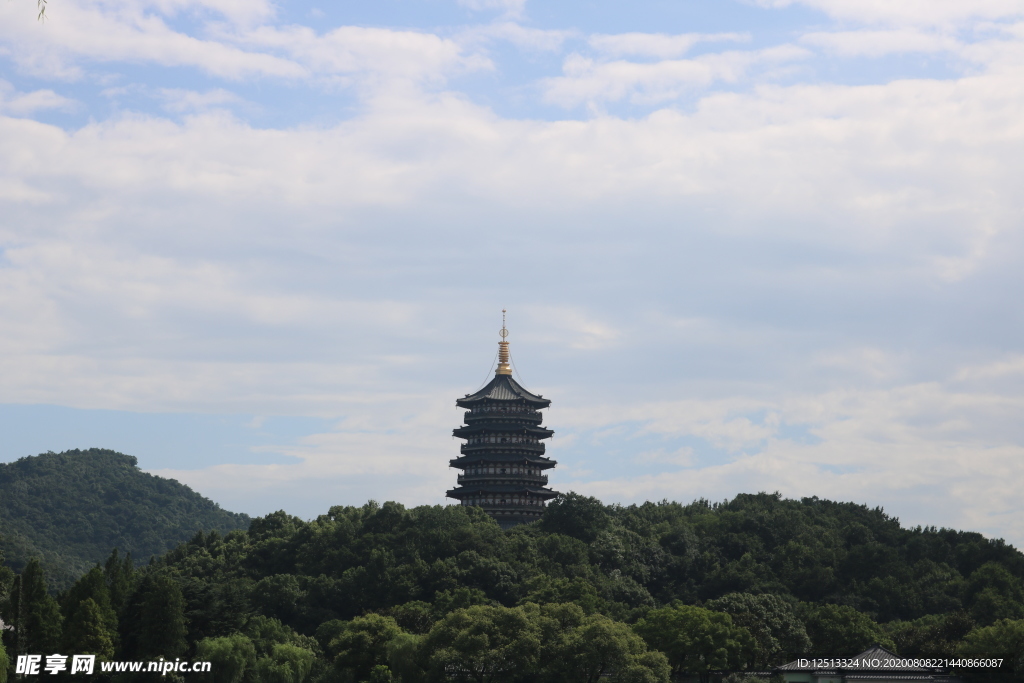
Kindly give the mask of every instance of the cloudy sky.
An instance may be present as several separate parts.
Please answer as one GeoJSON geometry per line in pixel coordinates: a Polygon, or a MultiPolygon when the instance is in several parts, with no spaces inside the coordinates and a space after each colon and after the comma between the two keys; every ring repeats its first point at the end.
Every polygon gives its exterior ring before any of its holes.
{"type": "Polygon", "coordinates": [[[503,306],[508,309],[513,356],[526,386],[551,398],[553,487],[620,501],[713,499],[762,490],[879,505],[905,523],[973,529],[1024,545],[1024,225],[1024,3],[1020,0],[641,0],[627,5],[609,0],[360,0],[345,3],[251,0],[51,0],[42,22],[31,0],[0,2],[0,459],[95,445],[136,455],[145,470],[181,480],[230,509],[261,515],[280,508],[304,517],[369,499],[438,504],[455,480],[457,398],[488,380],[503,306]]]}

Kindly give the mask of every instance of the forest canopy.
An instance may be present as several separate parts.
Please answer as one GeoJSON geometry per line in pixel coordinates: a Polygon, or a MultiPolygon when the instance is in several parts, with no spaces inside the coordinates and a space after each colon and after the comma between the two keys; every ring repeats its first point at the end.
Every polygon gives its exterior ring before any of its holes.
{"type": "Polygon", "coordinates": [[[216,530],[223,533],[248,527],[249,516],[229,512],[177,481],[141,472],[135,457],[104,449],[87,449],[25,457],[14,462],[0,464],[0,549],[11,568],[21,571],[32,557],[41,559],[52,583],[64,589],[95,564],[104,560],[115,547],[145,562],[151,555],[161,555],[201,531],[216,530]]]}
{"type": "MultiPolygon", "coordinates": [[[[905,528],[882,510],[812,498],[787,501],[777,494],[740,495],[729,501],[612,506],[570,492],[554,501],[542,521],[504,531],[479,508],[458,506],[406,508],[394,502],[335,508],[308,522],[280,511],[252,521],[247,530],[200,533],[141,569],[117,553],[55,598],[39,590],[40,568],[31,562],[20,577],[6,576],[3,589],[9,597],[31,584],[36,618],[39,637],[66,643],[86,632],[119,659],[178,656],[209,659],[233,681],[333,681],[524,680],[579,681],[667,681],[672,674],[706,675],[714,670],[761,670],[783,663],[796,654],[853,655],[876,642],[907,657],[1001,650],[1012,658],[1024,655],[1024,555],[1005,543],[974,533],[932,528],[905,528]]],[[[14,616],[12,599],[5,600],[4,620],[14,616]]]]}

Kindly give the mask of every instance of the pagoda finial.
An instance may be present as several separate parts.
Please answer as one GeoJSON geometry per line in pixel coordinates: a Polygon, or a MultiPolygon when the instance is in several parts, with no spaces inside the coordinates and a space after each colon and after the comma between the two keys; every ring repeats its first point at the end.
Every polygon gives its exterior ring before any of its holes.
{"type": "Polygon", "coordinates": [[[499,359],[498,367],[496,371],[496,375],[511,375],[512,371],[509,362],[509,353],[508,346],[509,342],[506,341],[508,334],[505,317],[506,309],[503,309],[503,326],[499,333],[502,339],[499,342],[499,359]]]}

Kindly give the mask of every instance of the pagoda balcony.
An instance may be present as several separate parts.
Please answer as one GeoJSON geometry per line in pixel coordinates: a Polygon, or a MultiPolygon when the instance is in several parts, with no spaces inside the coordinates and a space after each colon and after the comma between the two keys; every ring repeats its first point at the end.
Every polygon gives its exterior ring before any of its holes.
{"type": "Polygon", "coordinates": [[[544,416],[538,412],[488,412],[480,413],[473,411],[467,411],[463,417],[467,425],[477,423],[483,421],[513,421],[536,425],[540,425],[543,421],[544,416]]]}
{"type": "Polygon", "coordinates": [[[542,443],[523,441],[518,442],[511,441],[495,443],[487,442],[462,444],[459,451],[463,454],[470,454],[484,452],[492,452],[499,449],[522,451],[540,454],[545,453],[545,445],[542,443]]]}
{"type": "Polygon", "coordinates": [[[507,474],[459,474],[457,477],[457,483],[461,485],[473,483],[486,483],[496,479],[512,481],[516,483],[526,483],[534,485],[543,486],[548,485],[548,477],[544,475],[537,475],[505,473],[507,474]]]}
{"type": "Polygon", "coordinates": [[[533,500],[525,501],[521,499],[517,501],[513,499],[505,499],[505,502],[499,499],[495,503],[488,500],[481,500],[472,504],[467,500],[462,501],[462,505],[468,506],[472,505],[490,510],[507,508],[514,509],[518,512],[527,512],[532,509],[538,511],[538,514],[546,508],[546,502],[539,500],[533,500]]]}

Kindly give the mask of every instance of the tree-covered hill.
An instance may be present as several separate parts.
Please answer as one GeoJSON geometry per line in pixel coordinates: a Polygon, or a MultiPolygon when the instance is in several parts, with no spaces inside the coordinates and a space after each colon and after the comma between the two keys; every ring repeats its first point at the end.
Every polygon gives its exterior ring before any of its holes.
{"type": "Polygon", "coordinates": [[[98,562],[103,562],[115,547],[141,561],[166,552],[199,532],[216,530],[223,533],[248,526],[249,516],[226,511],[181,483],[139,471],[136,458],[109,450],[91,449],[29,456],[0,466],[0,548],[7,565],[20,572],[30,558],[40,557],[52,584],[61,588],[71,583],[98,562]]]}
{"type": "Polygon", "coordinates": [[[1024,555],[1008,544],[975,533],[933,528],[904,528],[880,509],[816,499],[786,500],[775,494],[741,495],[726,503],[650,503],[622,508],[572,494],[555,502],[541,522],[502,532],[479,508],[423,507],[408,510],[396,503],[331,509],[328,514],[307,522],[280,512],[254,520],[248,531],[221,537],[199,537],[167,554],[159,563],[175,574],[206,585],[243,587],[254,609],[309,633],[325,620],[387,609],[415,600],[434,601],[440,593],[468,589],[498,603],[578,601],[585,607],[626,619],[651,607],[677,601],[696,605],[736,593],[779,595],[791,603],[827,603],[851,607],[881,623],[963,612],[975,622],[987,625],[1001,618],[1024,618],[1024,555]]]}
{"type": "MultiPolygon", "coordinates": [[[[3,634],[8,651],[85,651],[81,634],[88,633],[96,653],[122,660],[181,657],[214,662],[216,681],[320,683],[480,681],[502,683],[594,681],[668,683],[670,677],[728,669],[764,670],[802,652],[844,658],[878,642],[903,656],[998,655],[1024,671],[1024,555],[1003,542],[974,533],[932,528],[904,528],[881,510],[812,498],[795,501],[768,494],[741,495],[730,501],[606,506],[594,499],[570,494],[556,499],[540,522],[504,531],[478,507],[405,507],[394,503],[335,508],[310,522],[277,511],[229,534],[200,533],[144,568],[133,569],[116,555],[84,576],[56,602],[44,592],[40,567],[30,564],[20,578],[0,572],[0,617],[23,631],[3,634]]],[[[967,680],[996,680],[965,671],[967,680]]]]}

